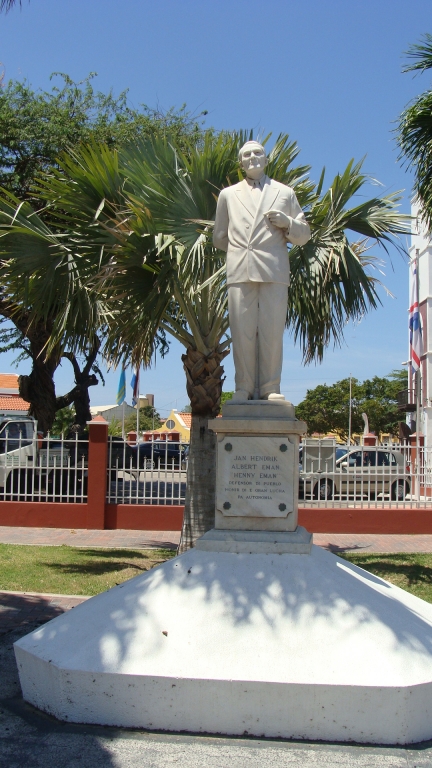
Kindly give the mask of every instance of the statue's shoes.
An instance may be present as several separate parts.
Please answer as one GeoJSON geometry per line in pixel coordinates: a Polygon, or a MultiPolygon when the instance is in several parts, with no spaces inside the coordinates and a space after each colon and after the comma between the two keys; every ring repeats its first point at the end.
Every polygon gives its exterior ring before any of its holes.
{"type": "Polygon", "coordinates": [[[231,399],[231,402],[244,402],[249,400],[250,399],[250,395],[247,391],[241,390],[237,390],[233,395],[231,399]]]}
{"type": "Polygon", "coordinates": [[[282,394],[278,393],[268,393],[270,394],[264,396],[262,399],[265,399],[271,401],[285,401],[285,397],[282,394]]]}

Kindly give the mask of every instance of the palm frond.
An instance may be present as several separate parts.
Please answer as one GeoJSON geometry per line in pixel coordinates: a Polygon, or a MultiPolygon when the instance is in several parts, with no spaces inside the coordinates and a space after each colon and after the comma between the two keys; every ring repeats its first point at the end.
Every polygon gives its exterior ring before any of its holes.
{"type": "Polygon", "coordinates": [[[6,13],[8,12],[14,7],[15,7],[18,3],[21,9],[22,5],[22,0],[0,0],[0,12],[5,11],[6,13]]]}
{"type": "Polygon", "coordinates": [[[3,295],[13,297],[13,304],[17,312],[27,311],[29,325],[39,319],[53,327],[52,345],[68,345],[71,351],[86,349],[105,321],[103,303],[86,287],[86,282],[94,267],[84,250],[76,251],[72,240],[53,233],[28,203],[22,204],[12,195],[5,193],[0,202],[0,273],[3,295]]]}
{"type": "Polygon", "coordinates": [[[425,33],[422,38],[423,42],[411,46],[406,53],[409,58],[414,60],[414,63],[407,64],[402,70],[403,72],[416,71],[420,71],[422,72],[432,68],[432,35],[428,33],[425,33]]]}

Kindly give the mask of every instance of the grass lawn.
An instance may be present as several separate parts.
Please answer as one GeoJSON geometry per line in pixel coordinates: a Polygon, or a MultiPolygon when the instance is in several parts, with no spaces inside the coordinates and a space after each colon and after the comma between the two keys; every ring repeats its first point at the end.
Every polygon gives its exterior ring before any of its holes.
{"type": "Polygon", "coordinates": [[[415,553],[371,554],[361,554],[350,552],[338,555],[352,563],[382,578],[428,602],[432,602],[432,554],[415,553]]]}
{"type": "Polygon", "coordinates": [[[175,551],[163,549],[134,550],[128,549],[88,549],[65,546],[35,546],[0,544],[0,590],[19,591],[77,595],[94,595],[131,578],[174,556],[175,551]]]}
{"type": "MultiPolygon", "coordinates": [[[[0,590],[39,592],[60,594],[93,595],[131,578],[174,556],[175,551],[162,549],[141,550],[121,549],[92,549],[63,546],[35,546],[0,544],[0,590]]],[[[432,603],[432,554],[360,554],[351,552],[338,555],[345,559],[427,601],[432,603]]]]}

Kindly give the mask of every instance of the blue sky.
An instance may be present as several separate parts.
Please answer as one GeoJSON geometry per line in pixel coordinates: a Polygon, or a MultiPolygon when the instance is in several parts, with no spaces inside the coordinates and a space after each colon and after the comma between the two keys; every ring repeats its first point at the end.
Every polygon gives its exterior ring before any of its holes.
{"type": "MultiPolygon", "coordinates": [[[[426,32],[432,32],[432,8],[430,0],[363,0],[357,3],[344,0],[267,0],[266,4],[255,0],[181,0],[32,0],[0,18],[0,57],[7,79],[25,79],[35,88],[50,89],[49,75],[55,71],[68,73],[75,81],[97,71],[96,87],[103,91],[129,89],[129,101],[136,107],[141,103],[166,109],[186,103],[191,112],[209,111],[205,123],[219,129],[252,128],[256,134],[287,132],[301,147],[300,161],[312,165],[312,177],[316,180],[325,165],[328,181],[352,159],[365,158],[364,169],[382,184],[381,192],[404,190],[402,210],[409,212],[411,177],[398,163],[393,133],[396,118],[408,101],[430,86],[430,75],[402,74],[403,52],[426,32]]],[[[395,298],[381,292],[383,306],[354,327],[348,325],[343,349],[328,349],[323,364],[303,367],[300,354],[286,333],[281,391],[296,404],[304,397],[306,389],[325,382],[329,384],[351,374],[360,379],[388,373],[407,358],[408,269],[396,249],[386,258],[383,281],[395,298]]],[[[173,343],[169,356],[141,374],[141,393],[154,392],[156,406],[165,416],[173,406],[181,409],[187,402],[179,345],[173,343]]],[[[107,404],[115,400],[119,372],[109,372],[105,386],[92,389],[92,404],[107,404]]],[[[72,374],[66,362],[55,376],[59,395],[72,386],[72,374]]],[[[234,387],[232,361],[227,358],[225,389],[234,387]]],[[[0,371],[12,370],[10,355],[0,355],[0,371]]],[[[378,191],[372,184],[367,191],[369,197],[378,191]]]]}

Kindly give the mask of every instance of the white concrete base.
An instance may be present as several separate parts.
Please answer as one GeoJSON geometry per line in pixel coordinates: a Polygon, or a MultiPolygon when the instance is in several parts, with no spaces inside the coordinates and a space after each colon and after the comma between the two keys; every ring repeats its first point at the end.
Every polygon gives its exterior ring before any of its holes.
{"type": "Polygon", "coordinates": [[[16,642],[15,647],[24,699],[63,720],[155,729],[307,739],[404,744],[432,738],[432,606],[315,546],[310,556],[296,555],[236,554],[193,550],[84,603],[16,642]]]}
{"type": "Polygon", "coordinates": [[[312,543],[312,534],[299,525],[295,531],[273,531],[248,530],[243,531],[212,529],[205,534],[196,541],[195,548],[203,551],[258,554],[310,554],[312,543]]]}

